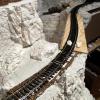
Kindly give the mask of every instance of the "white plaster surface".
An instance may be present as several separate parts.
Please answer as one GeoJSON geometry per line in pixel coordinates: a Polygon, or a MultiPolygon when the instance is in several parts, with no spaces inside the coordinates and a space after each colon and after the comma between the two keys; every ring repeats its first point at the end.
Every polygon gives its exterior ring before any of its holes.
{"type": "Polygon", "coordinates": [[[4,6],[0,7],[0,48],[1,46],[0,53],[0,91],[9,89],[20,83],[34,74],[40,70],[50,62],[57,54],[59,52],[57,43],[51,43],[45,40],[45,35],[43,32],[43,25],[42,21],[39,16],[37,12],[37,0],[24,0],[17,3],[12,3],[6,6],[4,6]]]}
{"type": "Polygon", "coordinates": [[[67,70],[66,69],[64,73],[59,80],[56,80],[58,81],[53,84],[55,85],[50,86],[41,96],[36,99],[39,100],[95,100],[90,93],[86,88],[84,82],[84,78],[85,64],[86,56],[88,55],[84,54],[78,54],[77,57],[75,57],[74,61],[68,69],[67,70]]]}
{"type": "MultiPolygon", "coordinates": [[[[55,41],[62,35],[63,31],[63,30],[59,30],[58,36],[54,42],[57,42],[57,43],[50,43],[50,41],[47,41],[45,35],[47,35],[47,40],[49,37],[49,39],[53,37],[57,31],[55,30],[58,30],[57,27],[59,24],[61,14],[57,13],[50,15],[43,16],[42,13],[46,11],[50,7],[54,6],[63,2],[69,2],[69,0],[24,0],[18,3],[9,4],[8,6],[4,6],[0,7],[0,94],[20,83],[37,72],[51,61],[57,54],[59,52],[58,45],[58,41],[55,41]]],[[[90,95],[89,91],[85,88],[84,79],[84,72],[85,66],[86,54],[79,54],[75,59],[72,65],[65,72],[57,82],[46,90],[37,100],[94,100],[94,98],[90,95]]],[[[64,28],[64,22],[66,19],[64,15],[60,20],[65,19],[61,23],[62,29],[64,28]]],[[[89,19],[91,16],[88,14],[88,16],[84,16],[88,13],[83,11],[84,12],[83,17],[89,19]]],[[[88,20],[87,23],[89,22],[88,20]]]]}

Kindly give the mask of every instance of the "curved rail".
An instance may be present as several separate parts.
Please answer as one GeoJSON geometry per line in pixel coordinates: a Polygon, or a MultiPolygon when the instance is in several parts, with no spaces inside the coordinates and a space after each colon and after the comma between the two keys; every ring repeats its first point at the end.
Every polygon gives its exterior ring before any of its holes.
{"type": "MultiPolygon", "coordinates": [[[[42,73],[38,73],[37,77],[33,78],[35,77],[30,77],[30,78],[26,80],[24,84],[20,84],[16,87],[21,87],[17,89],[11,89],[11,90],[7,92],[7,96],[2,100],[30,100],[31,97],[35,95],[35,93],[36,93],[42,89],[45,84],[49,82],[49,79],[50,81],[53,77],[53,75],[59,71],[68,59],[73,51],[77,40],[78,34],[78,29],[77,14],[78,9],[83,6],[90,3],[88,1],[90,0],[88,0],[83,4],[79,5],[72,9],[71,14],[71,23],[70,32],[67,40],[63,48],[59,54],[49,63],[50,64],[46,66],[42,71],[42,73]],[[70,41],[70,45],[69,43],[70,41]]],[[[33,98],[32,100],[34,100],[33,98]]]]}

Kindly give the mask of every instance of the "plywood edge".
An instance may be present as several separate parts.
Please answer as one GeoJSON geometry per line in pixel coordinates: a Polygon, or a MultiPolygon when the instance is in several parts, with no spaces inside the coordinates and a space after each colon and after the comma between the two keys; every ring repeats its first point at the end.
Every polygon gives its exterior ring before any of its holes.
{"type": "MultiPolygon", "coordinates": [[[[77,13],[78,26],[79,28],[78,33],[78,37],[76,45],[74,51],[86,53],[88,53],[87,44],[86,42],[85,31],[83,23],[83,18],[78,14],[77,13]]],[[[70,30],[70,14],[69,14],[67,19],[66,24],[65,30],[63,34],[63,36],[61,40],[60,49],[62,49],[64,45],[67,40],[70,30]]]]}

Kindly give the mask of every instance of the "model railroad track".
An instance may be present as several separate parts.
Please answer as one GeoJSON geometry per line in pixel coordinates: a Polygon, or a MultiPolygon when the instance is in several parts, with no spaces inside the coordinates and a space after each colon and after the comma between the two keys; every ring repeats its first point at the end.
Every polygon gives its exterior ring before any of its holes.
{"type": "Polygon", "coordinates": [[[100,7],[93,9],[88,11],[89,13],[93,13],[98,12],[100,11],[100,7]]]}
{"type": "Polygon", "coordinates": [[[59,54],[44,68],[39,72],[26,80],[20,84],[9,91],[7,93],[4,99],[3,97],[3,100],[35,100],[37,96],[36,94],[46,86],[48,86],[45,84],[48,84],[54,77],[54,75],[60,71],[65,63],[66,63],[68,59],[71,55],[73,51],[77,40],[78,34],[78,28],[77,15],[76,17],[77,12],[80,7],[90,3],[88,1],[88,0],[83,4],[79,5],[72,9],[71,14],[71,23],[70,32],[67,40],[63,48],[59,54]],[[70,45],[69,43],[70,41],[70,45]]]}

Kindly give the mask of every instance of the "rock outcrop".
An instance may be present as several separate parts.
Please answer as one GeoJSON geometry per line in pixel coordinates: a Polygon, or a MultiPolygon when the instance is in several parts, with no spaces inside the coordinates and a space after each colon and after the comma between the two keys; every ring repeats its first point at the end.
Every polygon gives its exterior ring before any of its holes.
{"type": "Polygon", "coordinates": [[[6,90],[7,89],[13,87],[26,79],[31,76],[49,63],[59,51],[58,48],[58,44],[56,43],[51,43],[45,40],[45,35],[43,32],[43,23],[39,16],[38,12],[37,11],[37,0],[24,0],[16,3],[12,3],[8,5],[0,7],[0,48],[1,46],[0,53],[0,91],[4,89],[6,90]],[[26,72],[27,75],[24,76],[22,73],[23,73],[23,69],[25,73],[26,72]],[[35,68],[37,70],[34,70],[34,66],[35,66],[37,65],[37,69],[35,68]],[[20,77],[20,73],[21,75],[23,77],[20,77]],[[41,66],[38,65],[39,63],[41,66]],[[27,71],[30,70],[32,71],[27,71]]]}
{"type": "Polygon", "coordinates": [[[51,85],[41,96],[36,99],[39,100],[95,100],[92,96],[88,90],[85,86],[84,81],[84,76],[85,66],[86,54],[79,54],[79,56],[78,54],[76,58],[75,56],[74,62],[71,65],[67,70],[66,69],[64,73],[61,77],[60,75],[60,79],[56,79],[58,80],[53,84],[55,85],[51,85]]]}
{"type": "MultiPolygon", "coordinates": [[[[71,0],[22,0],[22,1],[4,6],[0,7],[0,59],[0,96],[7,91],[17,85],[37,72],[45,66],[56,56],[59,51],[58,44],[60,43],[62,35],[64,31],[67,16],[64,12],[70,12],[70,6],[67,10],[60,12],[62,13],[55,13],[51,14],[43,15],[44,12],[48,12],[48,8],[60,5],[59,6],[70,1],[71,0]]],[[[94,100],[94,98],[90,95],[89,91],[85,88],[84,77],[85,64],[86,54],[80,54],[75,59],[73,63],[67,71],[66,69],[64,73],[60,78],[60,79],[56,81],[54,85],[50,86],[37,100],[94,100]]],[[[83,16],[84,18],[87,17],[88,20],[91,16],[86,16],[85,17],[86,11],[83,16]]],[[[74,0],[72,1],[76,1],[80,2],[85,0],[74,0]]],[[[89,20],[84,24],[87,26],[89,20]]],[[[82,13],[82,10],[78,12],[82,13]]]]}

